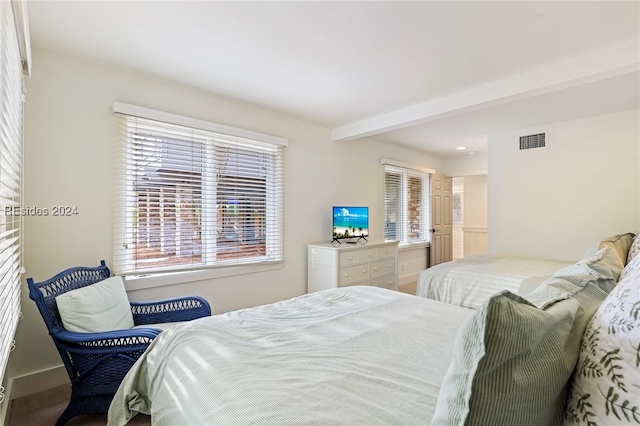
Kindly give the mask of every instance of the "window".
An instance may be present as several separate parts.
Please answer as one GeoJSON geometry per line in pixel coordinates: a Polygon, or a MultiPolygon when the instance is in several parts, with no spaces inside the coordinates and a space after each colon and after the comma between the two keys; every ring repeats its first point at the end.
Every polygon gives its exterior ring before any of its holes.
{"type": "Polygon", "coordinates": [[[401,245],[430,242],[430,180],[431,172],[416,166],[411,166],[389,160],[383,160],[382,170],[383,176],[383,228],[385,240],[398,240],[401,245]]]}
{"type": "MultiPolygon", "coordinates": [[[[29,51],[28,34],[15,24],[23,22],[22,4],[18,2],[0,2],[0,80],[0,202],[2,210],[0,217],[0,382],[4,375],[10,352],[14,344],[15,331],[21,314],[20,301],[20,293],[22,268],[21,237],[22,218],[21,199],[22,173],[22,125],[24,94],[23,81],[23,72],[27,75],[29,67],[29,51]],[[16,8],[16,20],[12,7],[16,8]]],[[[4,398],[4,390],[0,388],[0,403],[4,398]]]]}
{"type": "Polygon", "coordinates": [[[452,197],[452,224],[463,224],[463,192],[457,192],[454,190],[452,197]]]}
{"type": "Polygon", "coordinates": [[[114,237],[114,271],[118,274],[146,274],[156,272],[181,271],[242,264],[250,264],[282,261],[283,149],[287,142],[278,138],[123,104],[116,103],[114,107],[118,129],[114,237]]]}
{"type": "Polygon", "coordinates": [[[464,177],[453,177],[452,180],[452,223],[455,225],[463,225],[464,199],[464,177]]]}

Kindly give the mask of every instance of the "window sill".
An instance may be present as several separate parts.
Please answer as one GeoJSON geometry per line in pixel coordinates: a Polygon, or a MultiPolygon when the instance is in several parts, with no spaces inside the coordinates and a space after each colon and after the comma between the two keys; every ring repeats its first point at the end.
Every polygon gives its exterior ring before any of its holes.
{"type": "Polygon", "coordinates": [[[405,251],[423,248],[430,247],[430,243],[428,242],[420,242],[416,243],[403,243],[399,244],[398,249],[398,251],[405,251]]]}
{"type": "Polygon", "coordinates": [[[283,262],[275,263],[222,267],[196,271],[176,272],[160,274],[141,275],[131,276],[124,276],[125,286],[126,291],[133,291],[187,283],[207,280],[239,275],[275,270],[283,268],[283,262]]]}

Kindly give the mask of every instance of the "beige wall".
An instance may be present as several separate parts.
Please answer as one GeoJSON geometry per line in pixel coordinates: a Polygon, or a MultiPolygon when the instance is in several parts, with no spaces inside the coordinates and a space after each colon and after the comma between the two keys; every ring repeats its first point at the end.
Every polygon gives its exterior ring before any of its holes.
{"type": "MultiPolygon", "coordinates": [[[[198,293],[210,301],[216,313],[272,302],[306,293],[306,244],[331,239],[331,206],[335,204],[370,205],[372,238],[381,236],[380,228],[375,228],[380,220],[380,160],[387,157],[444,172],[442,160],[411,150],[381,144],[374,141],[332,142],[329,129],[313,125],[249,104],[173,85],[95,64],[36,50],[33,56],[33,75],[27,82],[28,95],[25,114],[24,201],[25,205],[46,208],[59,204],[77,206],[79,215],[71,217],[26,217],[25,222],[24,257],[27,277],[43,280],[68,267],[79,265],[97,265],[100,260],[111,261],[113,141],[111,104],[116,100],[286,138],[290,141],[285,153],[285,247],[283,268],[276,270],[130,292],[130,298],[137,300],[153,299],[198,293]]],[[[28,297],[25,284],[23,295],[24,319],[20,322],[16,338],[17,346],[11,357],[9,375],[33,391],[59,384],[42,383],[30,376],[34,371],[54,369],[50,381],[59,380],[61,362],[34,304],[28,297]]]]}
{"type": "Polygon", "coordinates": [[[489,254],[509,254],[572,260],[581,258],[588,249],[603,237],[619,233],[640,231],[640,199],[639,194],[640,164],[639,160],[640,111],[633,110],[489,136],[488,176],[489,226],[489,254]],[[547,147],[523,151],[518,151],[518,136],[547,131],[547,147]]]}
{"type": "Polygon", "coordinates": [[[451,158],[445,160],[445,175],[453,177],[463,177],[473,175],[487,175],[487,170],[488,154],[482,153],[483,154],[469,155],[464,155],[451,158]]]}
{"type": "Polygon", "coordinates": [[[464,206],[463,219],[464,227],[472,227],[487,228],[488,205],[487,192],[487,175],[464,176],[464,206]]]}

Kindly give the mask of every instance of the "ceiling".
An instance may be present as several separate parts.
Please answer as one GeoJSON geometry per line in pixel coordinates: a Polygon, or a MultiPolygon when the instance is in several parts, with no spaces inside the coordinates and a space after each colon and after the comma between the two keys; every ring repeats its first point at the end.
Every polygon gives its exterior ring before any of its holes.
{"type": "Polygon", "coordinates": [[[215,1],[37,1],[27,3],[32,48],[48,50],[111,64],[135,72],[258,105],[332,129],[333,139],[337,142],[369,137],[392,143],[408,145],[444,158],[486,152],[488,134],[640,107],[640,1],[523,1],[442,1],[344,1],[227,2],[215,1]],[[460,144],[469,148],[464,154],[455,150],[460,144]]]}

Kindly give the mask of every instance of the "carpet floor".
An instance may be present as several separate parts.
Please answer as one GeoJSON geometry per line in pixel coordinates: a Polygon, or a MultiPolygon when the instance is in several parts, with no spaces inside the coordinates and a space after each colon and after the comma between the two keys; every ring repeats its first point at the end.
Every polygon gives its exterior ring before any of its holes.
{"type": "Polygon", "coordinates": [[[410,283],[400,286],[398,286],[398,291],[403,292],[414,295],[416,295],[417,287],[417,281],[410,283]]]}
{"type": "MultiPolygon", "coordinates": [[[[64,385],[34,394],[12,400],[9,416],[8,426],[53,426],[68,404],[71,392],[70,385],[64,385]]],[[[72,418],[67,424],[67,426],[103,426],[107,423],[107,418],[106,414],[92,414],[72,418]]],[[[139,414],[130,421],[127,425],[136,426],[146,426],[151,425],[150,417],[145,415],[139,414]]]]}

